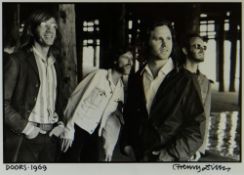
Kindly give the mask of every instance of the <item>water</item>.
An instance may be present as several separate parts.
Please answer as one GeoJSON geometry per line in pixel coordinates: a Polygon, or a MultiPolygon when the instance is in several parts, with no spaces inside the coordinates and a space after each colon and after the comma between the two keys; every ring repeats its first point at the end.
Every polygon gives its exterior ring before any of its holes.
{"type": "Polygon", "coordinates": [[[208,141],[208,145],[207,149],[212,152],[214,152],[222,156],[227,157],[233,159],[237,161],[240,161],[240,150],[241,146],[240,142],[241,138],[240,132],[241,134],[241,125],[240,116],[238,111],[234,111],[232,112],[211,113],[210,122],[209,136],[208,141]]]}
{"type": "MultiPolygon", "coordinates": [[[[216,161],[216,157],[210,156],[212,157],[206,157],[200,160],[200,161],[211,162],[218,161],[216,162],[226,161],[240,161],[241,138],[241,129],[240,114],[237,110],[232,112],[220,112],[212,113],[211,112],[209,133],[207,149],[210,150],[208,151],[215,154],[213,155],[220,155],[224,157],[222,159],[218,158],[216,161]],[[231,159],[232,160],[227,160],[226,157],[231,159]]],[[[121,154],[117,144],[115,151],[113,161],[126,161],[128,162],[133,161],[132,160],[125,156],[121,154]]]]}

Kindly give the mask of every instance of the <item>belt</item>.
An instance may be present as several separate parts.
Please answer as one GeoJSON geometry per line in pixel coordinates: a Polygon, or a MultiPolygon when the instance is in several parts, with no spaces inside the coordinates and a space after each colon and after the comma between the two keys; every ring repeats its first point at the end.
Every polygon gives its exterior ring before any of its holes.
{"type": "Polygon", "coordinates": [[[54,124],[46,124],[36,123],[32,123],[37,127],[38,127],[42,130],[47,132],[53,129],[54,128],[54,124]]]}

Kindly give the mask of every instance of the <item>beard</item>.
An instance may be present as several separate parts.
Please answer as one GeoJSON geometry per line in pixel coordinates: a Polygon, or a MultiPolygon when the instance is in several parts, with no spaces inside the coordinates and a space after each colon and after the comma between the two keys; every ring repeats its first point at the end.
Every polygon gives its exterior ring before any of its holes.
{"type": "Polygon", "coordinates": [[[125,65],[121,67],[120,68],[117,64],[115,68],[119,73],[121,73],[123,75],[129,75],[129,74],[131,70],[131,65],[127,64],[128,65],[125,65]],[[127,67],[130,66],[130,68],[127,67]]]}
{"type": "Polygon", "coordinates": [[[196,55],[192,54],[190,54],[188,58],[190,60],[196,63],[200,63],[204,61],[204,56],[200,57],[197,58],[196,55]]]}

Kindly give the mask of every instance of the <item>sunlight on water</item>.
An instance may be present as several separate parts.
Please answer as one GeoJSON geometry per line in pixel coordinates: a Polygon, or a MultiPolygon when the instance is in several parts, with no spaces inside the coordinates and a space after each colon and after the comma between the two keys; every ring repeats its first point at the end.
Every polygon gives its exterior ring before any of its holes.
{"type": "Polygon", "coordinates": [[[238,120],[238,112],[233,112],[231,117],[231,121],[230,126],[231,124],[229,135],[228,145],[229,143],[228,154],[226,155],[233,156],[234,154],[234,150],[237,146],[235,139],[236,135],[237,124],[238,120]]]}
{"type": "Polygon", "coordinates": [[[221,155],[222,156],[231,158],[236,160],[240,160],[240,131],[239,112],[235,111],[233,112],[232,112],[211,113],[210,122],[210,131],[208,145],[208,150],[215,152],[221,155]]]}
{"type": "Polygon", "coordinates": [[[224,148],[222,148],[224,145],[224,139],[226,135],[226,133],[222,131],[225,131],[226,129],[226,113],[220,113],[218,125],[216,126],[218,126],[217,131],[217,144],[216,149],[221,152],[221,150],[224,148]]]}

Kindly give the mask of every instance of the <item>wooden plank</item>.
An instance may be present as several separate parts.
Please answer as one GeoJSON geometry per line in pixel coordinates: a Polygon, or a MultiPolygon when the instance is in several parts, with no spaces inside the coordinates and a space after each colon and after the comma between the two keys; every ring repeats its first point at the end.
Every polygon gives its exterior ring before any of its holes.
{"type": "Polygon", "coordinates": [[[217,60],[218,72],[217,72],[219,83],[219,91],[222,92],[225,90],[224,71],[224,37],[225,39],[224,32],[224,18],[219,18],[218,20],[217,18],[216,24],[218,29],[217,30],[217,35],[218,33],[217,40],[217,60]]]}
{"type": "Polygon", "coordinates": [[[73,4],[60,4],[58,8],[59,13],[59,17],[58,21],[61,37],[61,57],[63,62],[65,79],[66,95],[69,96],[76,86],[77,84],[77,61],[76,40],[75,19],[75,5],[73,4]]]}
{"type": "Polygon", "coordinates": [[[237,23],[235,14],[233,13],[231,17],[230,25],[231,39],[231,49],[230,66],[230,85],[229,89],[231,92],[235,92],[235,78],[236,70],[237,48],[237,23]]]}

